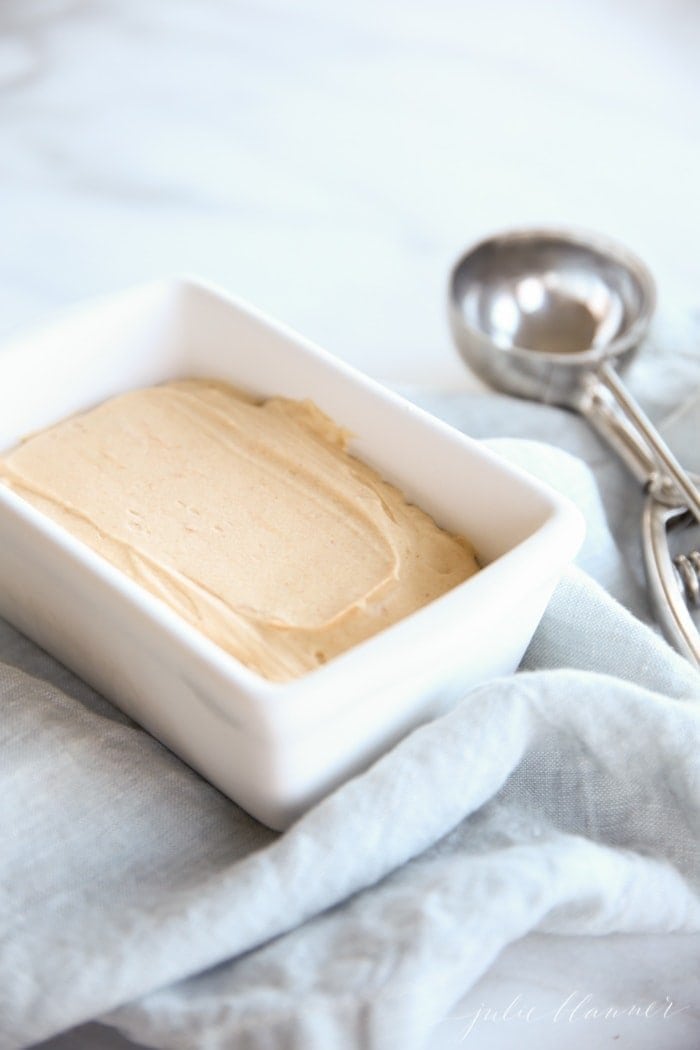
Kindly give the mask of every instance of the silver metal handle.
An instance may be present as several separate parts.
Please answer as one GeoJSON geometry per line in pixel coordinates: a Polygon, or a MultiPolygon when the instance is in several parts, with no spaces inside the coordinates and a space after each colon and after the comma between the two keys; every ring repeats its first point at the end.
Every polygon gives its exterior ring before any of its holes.
{"type": "Polygon", "coordinates": [[[668,545],[667,528],[674,520],[685,513],[682,509],[666,507],[650,496],[646,502],[642,518],[643,547],[649,592],[658,621],[668,639],[681,654],[693,665],[700,668],[700,636],[687,606],[676,576],[668,545]]]}
{"type": "Polygon", "coordinates": [[[668,506],[686,507],[700,523],[700,491],[686,471],[682,467],[650,420],[625,388],[613,368],[608,363],[604,363],[585,380],[579,408],[599,434],[615,450],[644,488],[660,502],[668,506]]]}
{"type": "Polygon", "coordinates": [[[698,579],[695,574],[697,551],[682,559],[688,578],[680,577],[670,553],[667,527],[690,513],[700,523],[700,492],[693,478],[684,470],[643,411],[630,395],[611,366],[605,363],[584,381],[579,408],[597,432],[617,453],[648,493],[642,519],[643,550],[649,593],[657,619],[667,638],[681,654],[695,666],[700,667],[700,636],[686,603],[693,598],[698,579]]]}

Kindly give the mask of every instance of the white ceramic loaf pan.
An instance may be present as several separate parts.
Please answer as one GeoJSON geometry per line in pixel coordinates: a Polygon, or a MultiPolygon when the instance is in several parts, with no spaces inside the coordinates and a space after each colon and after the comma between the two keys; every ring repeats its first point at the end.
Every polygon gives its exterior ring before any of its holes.
{"type": "Polygon", "coordinates": [[[473,685],[516,668],[560,576],[582,541],[582,518],[566,500],[508,464],[480,444],[446,426],[253,309],[213,289],[187,280],[145,286],[82,307],[0,350],[0,450],[8,450],[27,434],[129,389],[189,376],[220,377],[262,398],[271,395],[311,399],[356,436],[350,448],[449,530],[469,537],[485,569],[437,601],[302,678],[283,684],[270,683],[244,667],[152,596],[14,494],[0,485],[0,614],[85,679],[245,809],[270,826],[282,829],[324,794],[362,768],[413,727],[452,705],[473,685]]]}

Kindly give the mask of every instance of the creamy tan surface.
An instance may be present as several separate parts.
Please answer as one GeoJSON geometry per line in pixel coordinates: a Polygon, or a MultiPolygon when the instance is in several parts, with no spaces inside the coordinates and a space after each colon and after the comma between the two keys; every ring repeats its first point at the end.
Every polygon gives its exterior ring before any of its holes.
{"type": "Polygon", "coordinates": [[[0,460],[0,479],[165,602],[208,637],[267,679],[286,680],[305,673],[451,589],[477,570],[476,561],[466,541],[443,532],[422,510],[406,503],[401,493],[344,450],[349,436],[312,403],[275,398],[258,405],[222,382],[189,380],[127,393],[33,436],[0,460]]]}

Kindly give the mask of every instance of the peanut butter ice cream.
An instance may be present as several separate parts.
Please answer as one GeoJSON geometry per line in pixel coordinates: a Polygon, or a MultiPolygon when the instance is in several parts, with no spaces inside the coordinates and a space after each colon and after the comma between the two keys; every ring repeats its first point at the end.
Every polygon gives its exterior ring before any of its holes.
{"type": "Polygon", "coordinates": [[[0,459],[0,481],[89,545],[237,659],[269,680],[284,681],[300,676],[436,598],[478,571],[474,553],[465,539],[445,533],[425,512],[407,502],[399,491],[346,451],[349,435],[311,403],[274,398],[259,404],[222,382],[190,379],[127,393],[31,437],[0,459]]]}

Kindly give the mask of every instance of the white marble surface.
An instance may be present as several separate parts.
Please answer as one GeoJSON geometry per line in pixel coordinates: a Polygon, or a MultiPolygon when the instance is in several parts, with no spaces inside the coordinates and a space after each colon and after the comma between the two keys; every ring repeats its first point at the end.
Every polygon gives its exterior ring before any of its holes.
{"type": "Polygon", "coordinates": [[[164,273],[198,272],[243,295],[366,370],[385,379],[453,386],[465,381],[444,324],[443,297],[447,267],[463,246],[492,228],[534,222],[573,224],[599,229],[628,243],[646,258],[658,277],[662,301],[699,302],[696,246],[700,238],[700,91],[699,86],[700,8],[687,0],[500,0],[357,0],[352,5],[302,0],[2,0],[0,7],[0,180],[0,336],[68,301],[164,273]]]}
{"type": "Polygon", "coordinates": [[[514,1046],[526,1050],[597,1050],[608,1047],[641,1050],[696,1050],[700,1042],[700,1002],[698,972],[700,965],[700,937],[683,935],[667,936],[550,937],[531,934],[505,951],[491,971],[465,996],[435,1033],[434,1042],[427,1050],[513,1050],[514,1046]]]}
{"type": "MultiPolygon", "coordinates": [[[[444,320],[443,296],[448,265],[464,245],[496,227],[538,222],[592,227],[621,239],[647,258],[659,281],[661,302],[700,307],[698,276],[700,156],[700,7],[688,0],[502,0],[383,0],[334,5],[317,0],[2,0],[0,7],[0,337],[4,337],[67,302],[165,273],[197,272],[248,298],[365,370],[390,382],[455,388],[470,382],[451,348],[444,320]]],[[[531,938],[510,948],[440,1028],[430,1050],[620,1046],[692,1050],[700,1043],[700,938],[531,938]],[[668,1016],[624,1014],[632,1007],[668,1002],[675,1006],[668,1016]],[[621,1011],[612,1020],[582,1014],[597,1009],[621,1011]],[[570,1018],[577,1001],[592,997],[570,1018]]],[[[67,1050],[117,1046],[114,1038],[92,1026],[55,1043],[67,1050]]]]}

